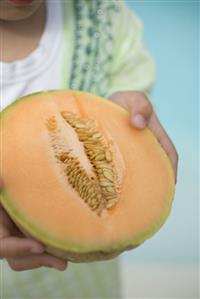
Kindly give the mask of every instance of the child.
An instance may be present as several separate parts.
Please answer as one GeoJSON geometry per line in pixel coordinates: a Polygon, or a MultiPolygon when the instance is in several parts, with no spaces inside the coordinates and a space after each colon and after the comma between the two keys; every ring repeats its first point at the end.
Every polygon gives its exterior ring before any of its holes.
{"type": "MultiPolygon", "coordinates": [[[[51,0],[47,1],[41,0],[0,0],[1,67],[1,110],[18,98],[29,93],[47,89],[68,88],[86,90],[108,98],[129,110],[131,124],[139,129],[149,126],[171,159],[176,178],[177,155],[174,147],[158,120],[147,97],[154,79],[154,62],[142,45],[142,27],[140,22],[134,14],[130,12],[123,2],[100,0],[51,0]]],[[[1,262],[3,298],[35,298],[39,299],[62,298],[116,298],[120,295],[117,264],[116,260],[98,263],[74,265],[70,264],[69,270],[64,273],[43,267],[51,267],[61,270],[65,270],[68,262],[46,253],[42,244],[26,237],[20,232],[2,208],[0,208],[0,257],[8,262],[1,262]],[[24,272],[14,272],[14,271],[29,270],[24,272]]]]}

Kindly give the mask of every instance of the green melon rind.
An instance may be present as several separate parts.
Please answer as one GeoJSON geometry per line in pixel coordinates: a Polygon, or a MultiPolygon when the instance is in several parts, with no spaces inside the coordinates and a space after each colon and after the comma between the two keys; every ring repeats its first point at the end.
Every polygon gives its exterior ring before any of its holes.
{"type": "MultiPolygon", "coordinates": [[[[4,207],[14,221],[19,225],[25,229],[25,231],[33,237],[47,245],[66,253],[69,251],[76,253],[81,253],[90,254],[101,251],[107,253],[123,251],[130,248],[142,243],[146,240],[151,237],[162,227],[168,216],[171,210],[173,200],[175,191],[175,185],[171,183],[171,189],[170,196],[168,200],[168,205],[166,202],[166,208],[162,215],[161,214],[160,220],[155,223],[147,230],[129,239],[120,241],[107,247],[103,246],[93,247],[91,245],[88,247],[78,244],[72,243],[68,243],[53,236],[35,225],[28,220],[17,208],[11,199],[7,195],[5,190],[0,191],[1,198],[1,202],[4,207]]],[[[73,93],[77,95],[82,93],[81,91],[69,90],[49,90],[45,91],[41,91],[27,95],[18,99],[10,105],[5,108],[0,114],[0,122],[3,118],[11,108],[14,108],[17,104],[34,96],[40,95],[44,93],[61,92],[69,92],[73,93]]],[[[172,182],[174,181],[174,177],[171,163],[167,155],[160,145],[161,154],[166,161],[166,165],[168,165],[168,173],[170,173],[172,182]]],[[[126,110],[120,106],[112,102],[107,101],[107,105],[109,103],[119,109],[124,113],[128,114],[126,110]]],[[[153,137],[156,142],[158,142],[156,138],[149,128],[144,129],[153,137]]],[[[106,100],[95,95],[96,100],[104,101],[106,100]]],[[[89,97],[92,95],[88,93],[89,97]]]]}

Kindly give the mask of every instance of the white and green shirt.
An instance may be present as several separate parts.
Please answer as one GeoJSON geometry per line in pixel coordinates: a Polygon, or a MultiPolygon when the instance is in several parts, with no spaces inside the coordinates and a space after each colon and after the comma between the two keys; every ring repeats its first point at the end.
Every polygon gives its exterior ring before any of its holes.
{"type": "MultiPolygon", "coordinates": [[[[143,46],[142,35],[142,25],[137,16],[127,8],[123,1],[103,0],[47,0],[47,17],[45,29],[37,48],[26,58],[9,63],[0,62],[1,66],[1,97],[0,101],[1,109],[12,103],[16,99],[27,94],[43,90],[57,89],[61,88],[86,90],[103,96],[107,96],[116,91],[131,90],[149,91],[154,80],[154,62],[143,46]]],[[[70,263],[68,269],[64,272],[59,272],[53,269],[44,268],[22,272],[15,272],[8,267],[6,261],[1,261],[1,294],[3,299],[70,299],[74,298],[79,299],[97,299],[120,298],[120,282],[118,264],[118,258],[111,261],[86,264],[74,264],[70,263]]]]}

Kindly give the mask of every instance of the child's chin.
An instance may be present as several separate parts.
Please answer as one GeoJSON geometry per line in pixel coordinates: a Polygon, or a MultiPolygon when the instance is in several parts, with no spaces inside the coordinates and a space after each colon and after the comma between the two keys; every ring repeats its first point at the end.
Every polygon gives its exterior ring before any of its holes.
{"type": "Polygon", "coordinates": [[[34,0],[10,0],[8,1],[14,4],[14,5],[18,7],[23,6],[23,7],[26,6],[30,6],[34,0]]]}
{"type": "Polygon", "coordinates": [[[31,16],[39,7],[44,0],[3,0],[1,1],[0,2],[0,20],[14,21],[21,20],[25,19],[31,16]]]}

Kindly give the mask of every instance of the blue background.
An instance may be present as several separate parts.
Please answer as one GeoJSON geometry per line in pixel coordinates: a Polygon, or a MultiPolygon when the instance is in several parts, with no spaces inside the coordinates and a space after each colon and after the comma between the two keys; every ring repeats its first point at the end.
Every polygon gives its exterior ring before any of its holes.
{"type": "Polygon", "coordinates": [[[198,189],[197,183],[198,167],[198,82],[198,9],[198,1],[127,1],[129,6],[133,9],[142,20],[144,24],[144,36],[145,44],[154,57],[157,65],[157,80],[152,95],[156,110],[161,121],[177,148],[179,155],[179,167],[178,180],[175,199],[172,212],[162,229],[152,238],[146,241],[142,246],[135,250],[124,254],[121,258],[126,262],[145,262],[197,264],[198,258],[198,189]]]}

